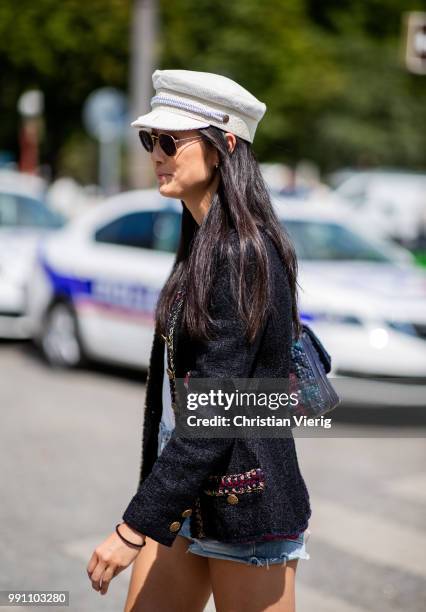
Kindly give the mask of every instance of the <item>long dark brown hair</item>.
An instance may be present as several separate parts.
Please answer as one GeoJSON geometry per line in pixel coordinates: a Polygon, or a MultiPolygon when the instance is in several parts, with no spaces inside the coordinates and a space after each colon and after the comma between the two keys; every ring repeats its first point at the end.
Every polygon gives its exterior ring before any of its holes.
{"type": "Polygon", "coordinates": [[[228,259],[231,271],[231,287],[238,304],[239,315],[244,323],[248,340],[252,342],[263,325],[270,306],[270,285],[267,248],[262,237],[260,228],[267,232],[276,246],[286,270],[292,297],[292,317],[295,336],[299,336],[301,329],[298,309],[297,284],[298,265],[294,246],[286,230],[281,225],[273,208],[269,194],[250,143],[238,137],[233,152],[229,152],[224,130],[212,126],[198,130],[205,144],[217,148],[219,159],[220,184],[200,227],[182,201],[183,209],[180,242],[172,270],[159,296],[155,314],[157,332],[166,335],[166,327],[170,309],[178,289],[184,286],[186,291],[183,312],[182,324],[191,337],[210,340],[212,320],[208,312],[211,288],[218,256],[228,259]],[[239,240],[239,267],[230,245],[230,232],[232,228],[236,230],[239,240]],[[256,282],[249,287],[246,282],[252,263],[248,256],[249,252],[255,256],[256,282]]]}

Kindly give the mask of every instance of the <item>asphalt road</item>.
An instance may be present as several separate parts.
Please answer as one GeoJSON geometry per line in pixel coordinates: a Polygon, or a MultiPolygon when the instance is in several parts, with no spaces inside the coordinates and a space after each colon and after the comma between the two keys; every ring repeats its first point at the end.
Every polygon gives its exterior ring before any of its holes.
{"type": "MultiPolygon", "coordinates": [[[[111,533],[135,491],[140,458],[141,424],[145,388],[144,376],[105,367],[73,372],[52,371],[38,357],[31,344],[6,342],[0,344],[1,476],[0,530],[1,536],[0,569],[0,590],[70,590],[70,607],[71,612],[119,612],[123,609],[131,567],[113,579],[107,595],[102,597],[92,589],[86,573],[86,566],[94,548],[111,533]]],[[[313,512],[307,549],[311,559],[299,561],[297,573],[297,612],[419,612],[425,610],[426,594],[426,459],[425,428],[400,426],[394,419],[390,427],[384,417],[383,422],[369,423],[363,433],[354,423],[335,423],[332,435],[317,438],[301,437],[296,440],[300,466],[310,492],[313,512]]],[[[207,610],[214,611],[214,604],[210,602],[207,610]]]]}

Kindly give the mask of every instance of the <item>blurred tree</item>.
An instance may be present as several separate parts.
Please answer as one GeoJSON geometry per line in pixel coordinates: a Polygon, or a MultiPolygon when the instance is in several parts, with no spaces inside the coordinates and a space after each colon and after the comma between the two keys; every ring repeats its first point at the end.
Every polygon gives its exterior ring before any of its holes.
{"type": "Polygon", "coordinates": [[[96,182],[98,167],[97,159],[98,151],[98,145],[94,140],[88,137],[86,133],[76,127],[62,145],[56,157],[57,173],[64,176],[71,176],[80,183],[85,185],[96,182]]]}
{"type": "Polygon", "coordinates": [[[265,0],[249,0],[229,2],[225,0],[176,0],[172,3],[162,0],[163,30],[163,66],[220,72],[240,82],[267,104],[267,114],[259,126],[254,148],[263,161],[282,161],[293,164],[302,157],[314,158],[324,171],[347,165],[392,165],[419,168],[425,168],[423,133],[418,127],[425,124],[426,106],[424,102],[425,80],[406,71],[402,61],[402,13],[407,10],[406,0],[265,0]]]}
{"type": "MultiPolygon", "coordinates": [[[[59,163],[62,159],[69,158],[73,132],[81,130],[81,110],[86,97],[92,90],[107,85],[127,89],[129,0],[69,0],[59,3],[55,0],[22,0],[18,3],[12,0],[3,0],[0,4],[0,89],[1,93],[0,112],[4,120],[0,124],[0,148],[11,149],[17,154],[18,115],[15,102],[23,91],[34,87],[42,90],[45,95],[45,112],[46,138],[43,144],[42,159],[51,165],[54,173],[61,170],[59,163]],[[67,154],[61,153],[64,147],[67,154]]],[[[84,165],[89,161],[82,156],[78,174],[87,175],[84,165]]],[[[82,152],[82,141],[78,138],[78,149],[82,152]]],[[[73,167],[78,166],[78,159],[74,159],[73,167]]],[[[96,180],[96,173],[89,180],[96,180]]]]}
{"type": "MultiPolygon", "coordinates": [[[[421,126],[425,123],[425,78],[407,73],[401,59],[401,19],[404,11],[416,8],[416,0],[407,8],[406,0],[222,0],[159,0],[161,35],[158,41],[162,68],[179,68],[217,72],[235,79],[267,104],[267,114],[259,126],[255,142],[255,151],[261,161],[281,161],[294,164],[302,157],[316,160],[324,171],[347,165],[373,164],[425,168],[421,126]]],[[[127,90],[128,71],[130,0],[65,0],[60,4],[54,0],[22,1],[2,0],[0,7],[0,110],[3,120],[0,125],[0,148],[17,151],[18,118],[15,103],[22,91],[31,87],[43,89],[46,103],[46,136],[41,158],[51,164],[55,173],[65,169],[88,179],[95,168],[91,146],[85,146],[81,122],[82,105],[91,90],[107,85],[127,90]]]]}
{"type": "Polygon", "coordinates": [[[317,138],[312,149],[314,159],[323,156],[323,162],[330,167],[341,165],[367,166],[374,165],[398,166],[424,170],[426,166],[426,150],[424,142],[424,130],[418,128],[426,125],[426,81],[424,77],[411,74],[406,70],[403,59],[404,34],[402,30],[402,18],[404,11],[421,9],[422,4],[413,0],[408,6],[405,0],[308,0],[307,7],[310,18],[332,36],[334,55],[346,85],[317,118],[316,125],[317,138]]]}
{"type": "Polygon", "coordinates": [[[218,72],[236,80],[267,104],[267,112],[256,133],[255,149],[262,160],[270,160],[296,162],[301,156],[310,154],[310,144],[316,137],[314,132],[315,118],[344,87],[344,81],[333,58],[333,48],[329,39],[307,16],[303,0],[249,0],[230,2],[226,0],[178,0],[173,3],[162,0],[163,30],[167,33],[163,38],[163,68],[171,67],[218,72]]]}

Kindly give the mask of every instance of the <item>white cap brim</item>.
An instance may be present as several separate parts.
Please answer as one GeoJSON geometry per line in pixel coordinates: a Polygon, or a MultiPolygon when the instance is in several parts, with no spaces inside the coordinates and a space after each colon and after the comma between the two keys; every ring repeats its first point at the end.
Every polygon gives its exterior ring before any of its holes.
{"type": "Polygon", "coordinates": [[[195,119],[175,112],[162,109],[155,109],[150,112],[137,118],[136,120],[131,123],[131,127],[144,128],[159,129],[171,131],[188,130],[197,129],[207,127],[211,124],[204,121],[195,119]]]}

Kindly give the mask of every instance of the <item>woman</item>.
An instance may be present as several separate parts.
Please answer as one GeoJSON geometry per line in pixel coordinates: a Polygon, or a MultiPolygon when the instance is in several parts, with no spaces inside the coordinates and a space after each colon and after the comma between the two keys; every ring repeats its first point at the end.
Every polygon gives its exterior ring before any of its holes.
{"type": "Polygon", "coordinates": [[[307,488],[300,472],[293,437],[257,438],[213,438],[179,437],[176,432],[176,380],[288,378],[292,332],[300,334],[296,289],[297,263],[292,244],[275,215],[251,147],[258,122],[264,115],[266,106],[232,80],[219,75],[181,70],[156,71],[152,76],[156,94],[151,101],[152,111],[134,121],[144,147],[150,152],[161,195],[182,200],[183,210],[180,243],[174,266],[157,302],[155,331],[148,376],[143,430],[142,461],[138,490],[123,514],[123,522],[94,552],[87,568],[94,589],[105,594],[113,577],[134,562],[125,611],[202,611],[212,592],[218,612],[276,610],[291,612],[295,610],[295,574],[299,558],[310,559],[304,544],[311,512],[307,488]]]}

